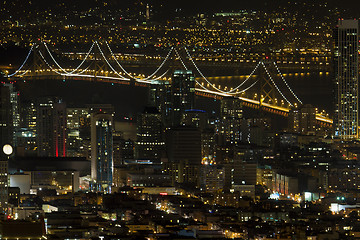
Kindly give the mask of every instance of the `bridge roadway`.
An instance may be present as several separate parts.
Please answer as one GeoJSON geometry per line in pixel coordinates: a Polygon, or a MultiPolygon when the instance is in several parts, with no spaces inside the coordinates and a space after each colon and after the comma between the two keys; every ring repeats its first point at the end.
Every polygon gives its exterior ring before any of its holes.
{"type": "MultiPolygon", "coordinates": [[[[258,109],[261,108],[266,111],[279,115],[281,115],[287,117],[291,109],[286,107],[280,106],[275,105],[263,102],[259,103],[261,101],[243,97],[236,97],[238,98],[242,101],[245,106],[258,109]]],[[[220,96],[224,97],[233,96],[231,95],[217,92],[213,91],[196,88],[197,94],[198,95],[208,97],[213,97],[220,96]]],[[[323,126],[331,127],[333,123],[333,120],[319,113],[316,114],[316,119],[319,124],[323,126]]]]}
{"type": "MultiPolygon", "coordinates": [[[[77,80],[88,81],[105,82],[115,84],[121,84],[139,86],[146,87],[153,82],[149,81],[133,80],[128,80],[122,79],[117,76],[112,76],[108,74],[107,76],[93,75],[88,74],[84,75],[73,74],[71,75],[61,75],[55,74],[51,71],[47,71],[38,71],[34,74],[25,74],[23,76],[15,78],[11,78],[12,81],[21,80],[25,81],[28,80],[51,79],[64,80],[77,80]]],[[[281,115],[287,117],[291,109],[287,107],[275,105],[244,97],[240,97],[236,96],[241,100],[245,106],[256,109],[261,109],[269,112],[274,114],[281,115]]],[[[205,90],[201,88],[196,88],[196,94],[203,97],[220,98],[234,96],[229,94],[208,90],[205,90]]],[[[331,127],[333,123],[333,120],[318,113],[317,112],[316,117],[317,122],[322,126],[331,127]]]]}
{"type": "MultiPolygon", "coordinates": [[[[242,68],[253,68],[253,65],[259,61],[263,60],[263,56],[254,57],[246,56],[234,59],[232,58],[216,56],[218,57],[195,57],[194,59],[199,67],[212,70],[222,68],[230,69],[234,71],[238,71],[240,64],[242,68]]],[[[327,57],[313,57],[315,56],[307,57],[302,57],[298,59],[273,56],[272,58],[278,65],[281,69],[309,71],[331,71],[331,65],[329,61],[324,59],[327,57]]],[[[141,54],[123,54],[121,55],[117,54],[116,57],[122,64],[139,69],[140,68],[149,67],[151,68],[159,66],[159,65],[163,59],[162,57],[154,57],[156,58],[141,54]]],[[[82,61],[86,55],[86,53],[80,53],[76,54],[70,53],[60,53],[65,57],[72,60],[82,61]]],[[[113,61],[111,56],[107,56],[110,62],[114,62],[113,61]]],[[[90,54],[90,60],[95,57],[90,54]]],[[[175,62],[170,63],[175,65],[175,62]]]]}

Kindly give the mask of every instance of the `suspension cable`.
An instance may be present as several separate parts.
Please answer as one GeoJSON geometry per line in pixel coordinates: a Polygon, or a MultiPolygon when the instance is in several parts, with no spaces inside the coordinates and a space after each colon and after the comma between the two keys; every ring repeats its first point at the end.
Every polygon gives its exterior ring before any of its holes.
{"type": "MultiPolygon", "coordinates": [[[[71,74],[78,70],[84,63],[89,56],[92,51],[93,48],[95,44],[93,41],[93,43],[86,55],[82,62],[79,64],[77,68],[76,68],[72,71],[69,73],[71,74]]],[[[90,64],[86,69],[80,72],[81,73],[82,73],[87,70],[90,66],[90,64]]]]}
{"type": "Polygon", "coordinates": [[[303,104],[302,101],[301,101],[290,87],[280,71],[280,70],[277,65],[275,61],[273,63],[282,79],[285,84],[290,91],[293,95],[299,102],[301,104],[303,104]]]}
{"type": "Polygon", "coordinates": [[[157,77],[153,80],[158,80],[162,78],[167,74],[169,70],[166,70],[163,74],[158,77],[157,77]]]}
{"type": "Polygon", "coordinates": [[[117,64],[125,74],[126,74],[130,77],[136,80],[148,80],[152,78],[162,67],[169,58],[171,54],[174,47],[172,47],[163,61],[159,66],[152,74],[145,78],[144,79],[138,78],[131,76],[131,74],[125,70],[123,66],[120,64],[107,41],[105,41],[105,42],[110,53],[117,64]]]}
{"type": "Polygon", "coordinates": [[[86,54],[85,58],[82,61],[73,71],[69,72],[65,70],[65,69],[61,67],[52,54],[47,45],[46,42],[43,42],[44,45],[48,53],[56,65],[64,72],[68,74],[71,74],[77,71],[84,63],[90,54],[94,46],[95,42],[93,42],[93,43],[89,50],[86,54]]]}
{"type": "Polygon", "coordinates": [[[277,90],[286,101],[290,106],[293,106],[290,102],[284,95],[280,90],[271,76],[266,67],[264,63],[265,62],[261,62],[261,63],[263,66],[268,76],[273,84],[276,88],[277,90]]]}
{"type": "Polygon", "coordinates": [[[212,86],[212,87],[220,92],[228,94],[238,94],[238,92],[234,93],[234,92],[242,86],[250,79],[257,69],[260,64],[260,62],[259,62],[248,77],[241,83],[236,87],[233,89],[229,91],[224,91],[216,87],[215,84],[211,83],[204,75],[197,66],[194,61],[186,47],[185,48],[186,52],[190,60],[193,64],[203,79],[212,86]]]}
{"type": "MultiPolygon", "coordinates": [[[[175,51],[175,52],[184,68],[186,69],[184,70],[188,70],[187,66],[185,64],[182,59],[182,58],[178,52],[176,48],[175,51]]],[[[197,84],[202,88],[205,90],[210,91],[210,90],[205,87],[199,82],[195,79],[196,84],[197,84]]]]}
{"type": "Polygon", "coordinates": [[[113,67],[108,61],[105,55],[99,45],[97,41],[95,42],[102,56],[108,65],[112,70],[115,74],[122,78],[129,80],[129,79],[126,78],[117,72],[113,67]]]}
{"type": "MultiPolygon", "coordinates": [[[[64,73],[58,71],[51,66],[44,57],[42,53],[39,51],[38,51],[40,55],[48,67],[53,71],[59,75],[64,76],[70,76],[75,77],[73,76],[84,77],[95,77],[111,79],[122,80],[129,81],[129,79],[121,77],[121,78],[112,77],[102,76],[89,75],[83,74],[64,73]]],[[[83,72],[87,70],[90,66],[88,66],[85,70],[81,71],[83,72]]]]}
{"type": "Polygon", "coordinates": [[[45,63],[51,70],[59,75],[63,75],[63,73],[58,71],[49,64],[39,49],[38,52],[45,63]]]}
{"type": "Polygon", "coordinates": [[[175,52],[179,59],[181,63],[185,69],[186,70],[188,70],[187,66],[185,64],[182,59],[182,58],[178,52],[176,48],[175,51],[175,52]]]}
{"type": "Polygon", "coordinates": [[[33,49],[36,44],[35,44],[33,45],[32,45],[24,61],[20,67],[13,73],[6,76],[7,77],[11,77],[17,74],[24,66],[28,59],[30,55],[33,50],[33,49]]]}

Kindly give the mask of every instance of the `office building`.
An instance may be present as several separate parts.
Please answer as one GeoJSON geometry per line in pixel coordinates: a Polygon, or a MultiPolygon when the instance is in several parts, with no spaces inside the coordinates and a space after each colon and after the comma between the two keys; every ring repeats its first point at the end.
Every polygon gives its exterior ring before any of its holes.
{"type": "Polygon", "coordinates": [[[113,176],[113,108],[107,105],[105,106],[99,106],[101,105],[91,108],[91,177],[94,183],[93,190],[101,192],[105,192],[110,193],[112,188],[113,176]]]}
{"type": "Polygon", "coordinates": [[[241,104],[239,99],[232,97],[224,97],[221,101],[221,120],[219,123],[219,130],[218,128],[219,136],[219,145],[234,144],[239,144],[242,138],[241,133],[241,123],[243,112],[241,104]]]}
{"type": "Polygon", "coordinates": [[[170,82],[166,81],[153,81],[153,84],[150,85],[149,92],[149,97],[148,102],[149,106],[154,107],[156,107],[161,114],[161,116],[162,122],[164,126],[170,126],[171,124],[171,86],[170,82]]]}
{"type": "Polygon", "coordinates": [[[66,130],[67,132],[66,124],[67,120],[66,109],[66,104],[57,98],[53,98],[52,97],[39,99],[37,104],[36,115],[36,132],[37,140],[36,138],[38,156],[48,157],[52,156],[59,157],[66,157],[66,130]]]}
{"type": "Polygon", "coordinates": [[[172,183],[182,183],[186,182],[194,184],[199,186],[200,182],[199,180],[201,161],[201,133],[198,129],[189,127],[176,127],[178,128],[169,129],[166,133],[166,146],[167,150],[168,162],[164,164],[164,171],[172,177],[172,183]]]}
{"type": "Polygon", "coordinates": [[[37,104],[36,115],[37,113],[36,120],[36,125],[37,141],[36,139],[37,145],[37,150],[38,156],[46,157],[53,156],[53,148],[54,150],[53,143],[53,108],[54,100],[50,98],[46,98],[44,99],[40,99],[37,104]]]}
{"type": "Polygon", "coordinates": [[[359,48],[358,37],[359,31],[358,20],[340,20],[334,34],[334,64],[335,82],[334,86],[335,100],[334,127],[334,136],[343,139],[353,139],[358,137],[358,127],[359,93],[358,84],[359,80],[358,59],[358,52],[359,48]]]}
{"type": "Polygon", "coordinates": [[[192,71],[186,70],[188,71],[176,70],[175,71],[172,77],[171,90],[171,120],[173,126],[178,126],[181,124],[182,114],[186,111],[184,110],[193,109],[195,105],[195,79],[192,71]]]}
{"type": "Polygon", "coordinates": [[[10,88],[5,84],[0,84],[0,145],[1,147],[5,145],[6,144],[13,144],[13,136],[12,111],[10,95],[10,88]]]}
{"type": "Polygon", "coordinates": [[[10,115],[12,119],[11,121],[11,125],[13,130],[12,136],[13,136],[12,142],[13,146],[17,146],[16,137],[16,132],[19,130],[20,126],[20,122],[19,103],[19,98],[20,94],[19,93],[15,88],[14,84],[10,83],[8,84],[4,84],[5,86],[9,88],[10,98],[10,103],[11,111],[10,115]]]}
{"type": "Polygon", "coordinates": [[[202,163],[204,164],[209,163],[216,163],[216,151],[217,147],[215,134],[214,129],[210,128],[206,128],[208,129],[204,129],[201,133],[201,143],[202,163]]]}
{"type": "Polygon", "coordinates": [[[0,161],[0,214],[5,214],[7,213],[8,199],[8,161],[4,160],[0,161]]]}
{"type": "Polygon", "coordinates": [[[206,112],[206,111],[194,109],[188,109],[182,114],[181,125],[185,126],[189,126],[197,128],[201,131],[202,131],[208,127],[208,115],[206,112]]]}
{"type": "Polygon", "coordinates": [[[17,155],[21,156],[30,155],[36,155],[37,150],[37,146],[36,139],[37,141],[36,132],[36,116],[37,118],[36,109],[36,104],[33,102],[23,102],[20,109],[20,126],[15,133],[16,141],[16,151],[17,155]]]}
{"type": "Polygon", "coordinates": [[[201,168],[201,187],[205,190],[211,192],[215,192],[223,189],[224,188],[225,180],[225,167],[220,165],[203,165],[201,168]]]}
{"type": "Polygon", "coordinates": [[[26,102],[22,104],[21,109],[21,127],[25,128],[34,133],[36,133],[36,119],[37,115],[36,112],[37,110],[36,103],[32,102],[26,102]]]}
{"type": "MultiPolygon", "coordinates": [[[[248,119],[243,119],[241,125],[241,134],[242,138],[241,141],[245,143],[249,143],[258,145],[259,146],[271,146],[273,141],[273,135],[274,135],[272,130],[271,119],[269,118],[250,118],[248,119]]],[[[291,118],[290,115],[289,118],[291,118]]]]}
{"type": "Polygon", "coordinates": [[[53,143],[55,150],[54,156],[57,157],[66,157],[66,152],[67,130],[67,119],[66,108],[66,104],[62,102],[56,102],[53,107],[53,143]]]}
{"type": "Polygon", "coordinates": [[[290,110],[288,119],[289,121],[289,129],[291,132],[300,133],[308,135],[314,135],[316,132],[316,108],[309,104],[305,104],[302,108],[298,109],[294,109],[290,110]]]}
{"type": "MultiPolygon", "coordinates": [[[[68,128],[67,135],[67,156],[72,157],[88,157],[88,145],[88,141],[84,141],[83,136],[85,134],[81,134],[83,131],[87,121],[90,117],[89,108],[67,108],[67,130],[68,128]]],[[[90,129],[90,126],[87,127],[90,129]]]]}
{"type": "Polygon", "coordinates": [[[215,132],[211,125],[209,124],[209,120],[207,112],[202,110],[193,109],[189,110],[185,110],[182,116],[181,125],[191,127],[198,129],[201,133],[201,142],[202,162],[203,164],[210,163],[214,163],[215,159],[216,145],[215,132]]]}
{"type": "Polygon", "coordinates": [[[165,150],[165,144],[163,135],[163,127],[161,119],[161,115],[158,110],[154,107],[146,107],[142,113],[138,115],[137,120],[137,139],[135,147],[135,158],[141,160],[149,160],[153,162],[159,162],[165,150]]]}

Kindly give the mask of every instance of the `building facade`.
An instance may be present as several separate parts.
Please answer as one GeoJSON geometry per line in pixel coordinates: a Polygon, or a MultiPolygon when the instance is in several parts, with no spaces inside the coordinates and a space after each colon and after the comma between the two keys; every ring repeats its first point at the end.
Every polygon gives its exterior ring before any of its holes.
{"type": "Polygon", "coordinates": [[[334,127],[334,136],[343,139],[353,139],[358,137],[358,112],[359,108],[358,85],[359,78],[358,61],[358,52],[359,48],[358,37],[359,31],[358,20],[340,20],[334,34],[334,62],[335,82],[334,86],[335,100],[334,127]]]}
{"type": "Polygon", "coordinates": [[[137,139],[135,147],[135,155],[136,159],[145,160],[150,160],[154,162],[159,162],[165,150],[165,144],[163,135],[163,130],[161,118],[161,115],[158,110],[154,107],[146,107],[142,113],[138,115],[137,122],[137,139]]]}
{"type": "MultiPolygon", "coordinates": [[[[87,138],[83,133],[86,125],[87,120],[90,119],[90,114],[88,108],[67,108],[67,156],[72,157],[88,157],[87,154],[89,146],[84,143],[88,143],[87,138]]],[[[88,126],[89,130],[91,128],[88,126]]]]}
{"type": "Polygon", "coordinates": [[[110,193],[112,189],[113,177],[113,114],[111,109],[93,108],[93,112],[91,114],[91,177],[94,183],[93,189],[96,191],[110,193]]]}
{"type": "Polygon", "coordinates": [[[241,123],[243,112],[240,100],[233,97],[226,97],[221,100],[221,119],[218,130],[219,134],[219,145],[234,144],[239,144],[242,138],[241,133],[241,123]]]}
{"type": "Polygon", "coordinates": [[[192,71],[186,70],[188,71],[176,70],[175,71],[172,78],[171,89],[171,121],[173,126],[178,126],[181,124],[182,114],[186,111],[184,110],[193,109],[195,105],[195,79],[192,71]]]}
{"type": "Polygon", "coordinates": [[[4,84],[0,84],[0,145],[1,147],[6,144],[13,144],[13,132],[12,115],[12,111],[10,95],[10,88],[4,84]]]}
{"type": "Polygon", "coordinates": [[[36,134],[37,150],[38,156],[47,157],[53,156],[56,157],[65,157],[66,153],[67,125],[66,104],[60,100],[56,98],[44,98],[39,100],[37,104],[36,115],[36,134]]]}
{"type": "Polygon", "coordinates": [[[0,214],[5,214],[7,213],[8,199],[8,161],[0,161],[0,214]]]}

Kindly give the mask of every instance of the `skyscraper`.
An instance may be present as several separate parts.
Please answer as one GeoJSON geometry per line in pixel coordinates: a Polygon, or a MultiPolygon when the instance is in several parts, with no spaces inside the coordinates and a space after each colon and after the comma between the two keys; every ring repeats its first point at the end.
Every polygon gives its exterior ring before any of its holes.
{"type": "Polygon", "coordinates": [[[8,194],[8,161],[6,160],[1,160],[0,163],[0,214],[6,214],[7,212],[8,194]]]}
{"type": "Polygon", "coordinates": [[[179,70],[175,70],[172,78],[171,89],[171,105],[172,109],[171,114],[172,126],[179,126],[181,122],[182,114],[186,111],[184,110],[193,109],[195,104],[195,79],[193,73],[189,70],[185,71],[179,70]]]}
{"type": "Polygon", "coordinates": [[[37,142],[38,146],[37,150],[39,156],[45,156],[66,157],[66,117],[67,119],[66,110],[66,105],[59,99],[49,97],[51,98],[44,98],[39,100],[37,107],[36,114],[36,124],[37,142]]]}
{"type": "Polygon", "coordinates": [[[241,137],[241,122],[243,113],[241,104],[239,99],[232,97],[226,97],[221,100],[221,119],[219,129],[219,137],[220,145],[232,144],[236,144],[240,143],[241,137]]]}
{"type": "Polygon", "coordinates": [[[54,156],[57,157],[66,157],[66,152],[67,130],[67,121],[66,104],[63,102],[56,102],[53,107],[53,142],[55,153],[54,151],[54,156]]]}
{"type": "Polygon", "coordinates": [[[12,144],[13,136],[12,114],[11,102],[10,97],[10,88],[4,84],[0,84],[0,146],[2,146],[6,144],[12,144]]]}
{"type": "Polygon", "coordinates": [[[171,176],[172,184],[176,183],[185,183],[185,182],[194,184],[199,186],[199,171],[201,164],[201,133],[198,129],[184,126],[170,129],[166,132],[166,142],[167,154],[169,162],[164,164],[164,171],[171,176]]]}
{"type": "Polygon", "coordinates": [[[190,110],[185,110],[185,111],[182,116],[181,123],[181,125],[185,126],[189,126],[198,128],[201,131],[207,128],[208,126],[208,114],[205,112],[207,111],[192,109],[190,110]]]}
{"type": "Polygon", "coordinates": [[[206,111],[193,109],[191,110],[186,110],[182,117],[181,124],[185,126],[196,128],[201,132],[201,141],[202,163],[206,164],[214,162],[215,153],[216,147],[216,141],[214,127],[213,129],[209,123],[208,115],[206,111]]]}
{"type": "Polygon", "coordinates": [[[83,137],[81,134],[82,127],[85,123],[85,119],[86,119],[90,118],[89,109],[87,108],[67,108],[67,156],[76,157],[87,157],[87,150],[88,152],[87,145],[84,143],[89,141],[84,141],[83,137]]]}
{"type": "Polygon", "coordinates": [[[164,126],[168,126],[171,125],[171,98],[172,100],[171,93],[171,87],[170,82],[166,81],[153,81],[153,84],[150,85],[149,90],[149,97],[148,102],[149,106],[154,107],[156,107],[161,114],[164,126]]]}
{"type": "Polygon", "coordinates": [[[137,139],[135,147],[135,152],[137,160],[138,159],[156,161],[160,162],[160,158],[162,157],[162,154],[165,150],[165,144],[163,136],[163,130],[161,118],[161,115],[158,110],[154,107],[146,107],[142,113],[138,115],[137,122],[137,139]]]}
{"type": "Polygon", "coordinates": [[[340,20],[334,34],[334,44],[335,42],[334,50],[335,82],[334,86],[335,100],[334,127],[334,136],[343,139],[352,139],[358,137],[358,118],[359,102],[358,77],[359,73],[358,66],[358,49],[359,51],[358,35],[359,29],[358,24],[358,20],[340,20]]]}
{"type": "Polygon", "coordinates": [[[19,104],[19,93],[15,88],[14,84],[10,83],[6,84],[3,85],[7,87],[8,87],[10,91],[10,99],[11,111],[11,115],[10,115],[12,118],[11,123],[13,131],[13,138],[12,142],[14,146],[17,146],[16,139],[16,135],[15,133],[19,130],[20,124],[19,104]]]}
{"type": "Polygon", "coordinates": [[[112,108],[104,108],[100,106],[92,108],[91,117],[91,177],[94,182],[94,187],[96,191],[105,192],[110,193],[112,188],[113,178],[113,112],[112,108]]]}

